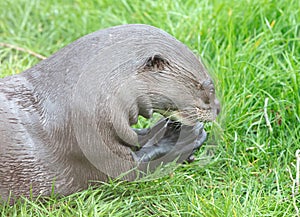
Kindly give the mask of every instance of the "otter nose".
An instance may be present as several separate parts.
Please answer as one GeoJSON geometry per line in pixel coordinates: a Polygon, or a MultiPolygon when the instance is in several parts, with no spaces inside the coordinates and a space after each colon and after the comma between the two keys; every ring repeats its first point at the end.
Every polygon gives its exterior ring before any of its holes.
{"type": "Polygon", "coordinates": [[[216,98],[214,101],[216,108],[217,116],[219,114],[221,110],[220,103],[216,98]]]}

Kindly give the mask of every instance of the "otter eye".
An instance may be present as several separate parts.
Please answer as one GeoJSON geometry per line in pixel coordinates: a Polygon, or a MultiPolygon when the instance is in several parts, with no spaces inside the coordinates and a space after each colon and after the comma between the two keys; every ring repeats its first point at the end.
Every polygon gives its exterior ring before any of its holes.
{"type": "Polygon", "coordinates": [[[203,101],[205,104],[209,104],[210,100],[208,99],[210,99],[208,95],[205,93],[204,96],[203,101]]]}

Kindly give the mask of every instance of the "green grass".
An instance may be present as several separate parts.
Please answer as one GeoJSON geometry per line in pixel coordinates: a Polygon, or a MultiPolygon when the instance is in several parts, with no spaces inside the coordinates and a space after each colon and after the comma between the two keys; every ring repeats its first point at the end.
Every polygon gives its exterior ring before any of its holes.
{"type": "MultiPolygon", "coordinates": [[[[270,0],[227,0],[188,0],[176,1],[166,0],[122,1],[116,0],[88,1],[84,0],[70,1],[54,0],[50,1],[4,0],[0,2],[0,43],[5,43],[31,50],[44,56],[48,56],[79,37],[102,28],[128,23],[145,23],[159,27],[173,35],[202,57],[214,78],[222,104],[222,112],[212,132],[219,132],[220,136],[210,142],[214,144],[214,155],[210,162],[204,165],[199,151],[197,161],[191,164],[181,166],[167,176],[148,181],[139,181],[130,183],[113,181],[94,189],[89,189],[64,198],[53,197],[45,201],[31,201],[19,202],[13,206],[0,206],[0,211],[3,216],[196,216],[296,216],[296,207],[300,208],[300,195],[292,196],[292,181],[289,170],[295,179],[295,151],[300,148],[300,1],[270,0]],[[268,98],[267,111],[272,130],[267,125],[264,113],[265,98],[268,98]]],[[[0,47],[0,77],[18,73],[37,63],[39,59],[28,53],[5,47],[0,47]]]]}

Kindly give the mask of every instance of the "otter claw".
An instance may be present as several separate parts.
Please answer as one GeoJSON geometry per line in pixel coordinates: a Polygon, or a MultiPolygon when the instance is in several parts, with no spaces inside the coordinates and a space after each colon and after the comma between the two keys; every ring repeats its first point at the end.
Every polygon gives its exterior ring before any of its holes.
{"type": "Polygon", "coordinates": [[[192,153],[184,160],[188,162],[193,162],[195,158],[194,154],[206,140],[207,134],[204,130],[204,123],[197,123],[194,127],[181,125],[179,122],[174,122],[167,119],[161,119],[156,125],[151,128],[146,130],[147,133],[140,135],[139,139],[141,139],[142,147],[133,154],[135,161],[144,162],[148,162],[152,160],[158,159],[166,154],[174,152],[175,153],[171,154],[174,158],[174,161],[178,156],[188,154],[188,152],[192,153]]]}
{"type": "Polygon", "coordinates": [[[186,161],[188,162],[186,163],[192,163],[195,159],[195,157],[193,153],[192,155],[190,155],[186,161]]]}

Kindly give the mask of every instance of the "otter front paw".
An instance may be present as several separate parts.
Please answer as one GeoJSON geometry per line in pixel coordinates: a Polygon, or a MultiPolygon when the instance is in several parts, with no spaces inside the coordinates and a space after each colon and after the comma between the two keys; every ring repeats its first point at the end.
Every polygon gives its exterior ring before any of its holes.
{"type": "Polygon", "coordinates": [[[193,162],[195,159],[194,153],[200,148],[207,138],[207,134],[205,130],[203,129],[200,133],[194,145],[195,147],[193,151],[189,157],[188,157],[186,161],[189,163],[193,162]]]}
{"type": "Polygon", "coordinates": [[[172,161],[182,155],[184,156],[188,156],[187,159],[182,159],[182,161],[192,162],[194,157],[194,152],[203,144],[206,139],[207,135],[203,128],[204,124],[199,122],[195,127],[182,125],[181,123],[172,121],[168,119],[161,119],[156,125],[149,129],[141,131],[136,131],[139,135],[139,140],[142,147],[137,151],[133,154],[135,161],[142,162],[148,162],[152,160],[158,160],[159,158],[168,154],[169,155],[167,159],[168,162],[172,161]]]}

